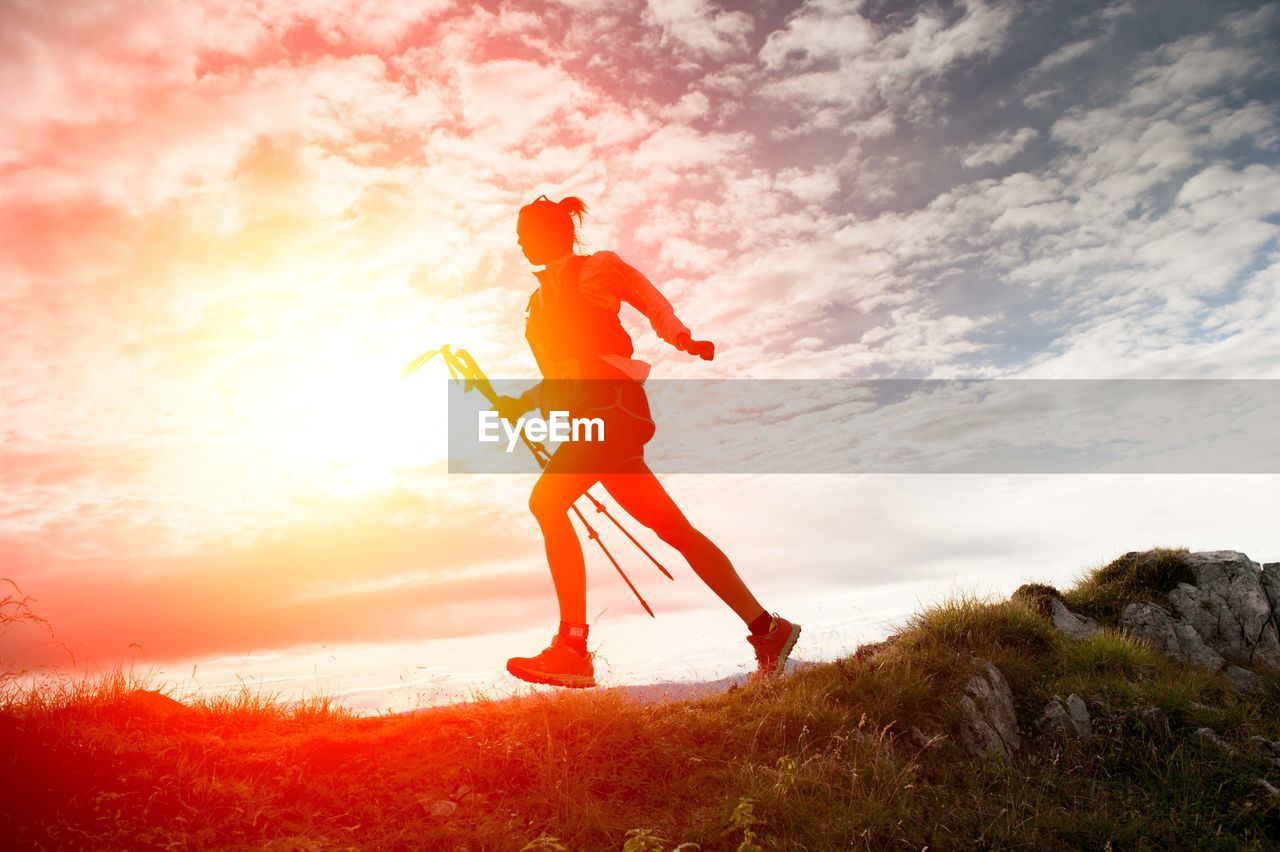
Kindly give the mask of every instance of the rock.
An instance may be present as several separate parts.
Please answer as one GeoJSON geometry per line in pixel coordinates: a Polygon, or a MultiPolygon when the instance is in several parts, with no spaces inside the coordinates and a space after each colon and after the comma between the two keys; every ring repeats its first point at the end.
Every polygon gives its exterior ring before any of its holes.
{"type": "Polygon", "coordinates": [[[1216,652],[1208,646],[1192,626],[1174,617],[1172,613],[1159,605],[1149,601],[1138,601],[1127,604],[1120,613],[1119,624],[1137,636],[1148,641],[1172,659],[1193,663],[1216,671],[1226,666],[1226,661],[1216,652]]]}
{"type": "Polygon", "coordinates": [[[1271,604],[1273,614],[1280,610],[1280,562],[1262,564],[1261,568],[1263,588],[1271,604]]]}
{"type": "Polygon", "coordinates": [[[427,796],[418,796],[419,802],[426,810],[431,817],[435,819],[447,819],[455,814],[458,809],[458,804],[450,800],[442,799],[432,799],[427,796]]]}
{"type": "Polygon", "coordinates": [[[991,755],[1006,761],[1021,745],[1010,686],[1000,671],[990,660],[976,658],[980,670],[965,684],[960,700],[963,718],[959,726],[958,738],[968,751],[975,756],[991,755]]]}
{"type": "Polygon", "coordinates": [[[1211,729],[1206,727],[1200,727],[1193,734],[1200,742],[1210,744],[1229,755],[1235,755],[1237,750],[1232,746],[1221,738],[1218,734],[1211,729]]]}
{"type": "Polygon", "coordinates": [[[1261,568],[1261,581],[1263,589],[1271,608],[1272,618],[1272,623],[1280,636],[1280,562],[1263,564],[1261,568]]]}
{"type": "Polygon", "coordinates": [[[1059,598],[1051,598],[1049,602],[1050,612],[1050,618],[1053,624],[1069,639],[1084,639],[1096,634],[1100,628],[1098,623],[1094,619],[1072,612],[1059,598]]]}
{"type": "MultiPolygon", "coordinates": [[[[1280,670],[1280,635],[1277,631],[1274,610],[1280,598],[1272,599],[1264,585],[1263,568],[1235,550],[1188,553],[1185,559],[1196,576],[1195,586],[1180,582],[1167,596],[1179,617],[1193,627],[1205,644],[1223,657],[1280,670]]],[[[1278,576],[1267,577],[1269,585],[1277,586],[1278,576]]]]}
{"type": "MultiPolygon", "coordinates": [[[[1251,668],[1280,672],[1280,562],[1260,565],[1238,551],[1221,550],[1174,554],[1146,553],[1181,562],[1176,575],[1183,580],[1159,599],[1131,601],[1119,612],[1118,627],[1143,640],[1173,659],[1197,665],[1225,675],[1242,693],[1262,690],[1262,680],[1251,668]]],[[[1071,611],[1054,587],[1033,583],[1020,586],[1012,597],[1027,600],[1067,638],[1080,639],[1095,635],[1101,627],[1096,620],[1071,611]]],[[[1139,561],[1145,554],[1134,552],[1121,557],[1139,561]]]]}
{"type": "Polygon", "coordinates": [[[1089,739],[1092,735],[1092,728],[1090,716],[1085,701],[1072,692],[1065,700],[1056,695],[1047,702],[1038,723],[1040,727],[1049,729],[1070,738],[1089,739]]]}
{"type": "Polygon", "coordinates": [[[1262,690],[1262,682],[1258,675],[1248,670],[1234,664],[1229,664],[1222,670],[1222,674],[1232,681],[1238,690],[1243,693],[1256,693],[1262,690]]]}
{"type": "Polygon", "coordinates": [[[1120,613],[1119,626],[1147,641],[1173,659],[1198,665],[1223,674],[1242,692],[1256,692],[1262,688],[1262,680],[1245,666],[1280,671],[1280,568],[1280,562],[1261,566],[1237,551],[1206,551],[1190,553],[1182,557],[1195,579],[1194,583],[1181,582],[1166,595],[1167,605],[1152,601],[1138,601],[1127,604],[1120,613]]]}
{"type": "Polygon", "coordinates": [[[1280,743],[1272,741],[1258,735],[1250,736],[1249,742],[1250,748],[1262,758],[1274,766],[1280,767],[1280,743]]]}

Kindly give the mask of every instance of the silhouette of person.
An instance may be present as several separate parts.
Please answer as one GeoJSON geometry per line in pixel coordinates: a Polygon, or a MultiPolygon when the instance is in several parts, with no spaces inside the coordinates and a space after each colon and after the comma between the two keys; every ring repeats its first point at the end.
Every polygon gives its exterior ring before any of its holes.
{"type": "Polygon", "coordinates": [[[604,440],[565,441],[556,449],[532,490],[528,505],[540,528],[560,610],[560,627],[549,646],[536,656],[510,658],[507,671],[525,681],[571,687],[595,686],[592,656],[587,649],[584,555],[569,516],[571,505],[598,481],[629,514],[682,554],[696,574],[746,623],[758,665],[752,680],[779,675],[801,630],[800,626],[764,609],[719,547],[690,523],[645,463],[642,450],[655,431],[643,385],[651,367],[633,356],[632,342],[617,316],[623,301],[643,312],[660,338],[679,349],[709,361],[715,356],[713,343],[693,340],[689,330],[676,316],[671,305],[644,275],[609,250],[579,256],[577,230],[587,209],[583,201],[572,196],[555,203],[544,195],[521,208],[517,222],[518,242],[530,264],[546,267],[533,273],[540,281],[526,308],[526,336],[544,379],[520,397],[500,397],[497,412],[513,422],[533,409],[569,411],[571,416],[600,418],[604,423],[604,440]]]}

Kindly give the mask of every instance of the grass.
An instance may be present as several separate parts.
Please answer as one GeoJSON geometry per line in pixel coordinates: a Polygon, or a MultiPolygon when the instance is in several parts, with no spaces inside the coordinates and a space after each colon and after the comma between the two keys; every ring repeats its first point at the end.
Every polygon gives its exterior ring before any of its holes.
{"type": "Polygon", "coordinates": [[[1108,564],[1092,572],[1072,589],[1062,594],[1062,598],[1070,609],[1108,623],[1115,623],[1126,603],[1142,600],[1157,600],[1180,582],[1195,583],[1194,573],[1183,558],[1188,551],[1184,548],[1156,548],[1148,551],[1127,553],[1108,564]]]}
{"type": "MultiPolygon", "coordinates": [[[[293,703],[247,689],[229,698],[166,700],[142,677],[120,672],[98,680],[52,681],[31,690],[11,685],[0,694],[0,777],[22,779],[0,798],[0,821],[10,846],[39,848],[300,849],[662,849],[1266,849],[1280,844],[1280,807],[1256,782],[1280,777],[1246,748],[1250,733],[1280,739],[1280,677],[1267,676],[1263,694],[1243,697],[1215,674],[1177,664],[1115,628],[1079,642],[1062,640],[1031,596],[992,602],[961,594],[917,614],[882,650],[800,669],[784,679],[698,700],[644,706],[611,691],[550,693],[468,703],[399,716],[357,718],[324,696],[293,703]],[[974,669],[974,655],[993,659],[1013,686],[1024,745],[1011,762],[970,758],[952,738],[956,692],[974,669]],[[1080,743],[1037,732],[1034,722],[1048,696],[1073,692],[1091,700],[1097,737],[1080,743]],[[1234,758],[1201,744],[1193,732],[1209,726],[1241,750],[1234,758]]],[[[1114,598],[1140,580],[1164,583],[1162,569],[1133,566],[1093,582],[1114,598]]]]}

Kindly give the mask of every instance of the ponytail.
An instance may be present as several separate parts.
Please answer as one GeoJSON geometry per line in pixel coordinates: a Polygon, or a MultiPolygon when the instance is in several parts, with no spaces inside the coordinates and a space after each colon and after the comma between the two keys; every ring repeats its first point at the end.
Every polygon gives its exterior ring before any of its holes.
{"type": "Polygon", "coordinates": [[[546,195],[542,195],[520,209],[520,218],[548,234],[576,245],[580,244],[576,226],[581,226],[588,206],[580,197],[568,196],[557,202],[553,202],[546,195]]]}
{"type": "Polygon", "coordinates": [[[557,206],[564,210],[569,217],[577,220],[577,226],[581,226],[585,214],[587,210],[587,204],[581,199],[574,196],[567,196],[557,203],[557,206]]]}

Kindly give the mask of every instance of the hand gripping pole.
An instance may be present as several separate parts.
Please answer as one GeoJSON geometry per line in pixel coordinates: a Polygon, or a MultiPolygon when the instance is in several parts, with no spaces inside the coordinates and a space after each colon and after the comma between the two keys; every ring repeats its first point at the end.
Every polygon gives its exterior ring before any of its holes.
{"type": "MultiPolygon", "coordinates": [[[[464,393],[474,389],[479,390],[489,403],[496,407],[498,400],[498,395],[487,378],[467,351],[463,349],[452,350],[447,344],[437,349],[427,351],[402,369],[402,376],[406,377],[438,355],[443,358],[452,378],[463,383],[464,393]]],[[[590,539],[595,542],[650,616],[654,618],[654,613],[603,542],[598,532],[590,523],[575,504],[570,507],[584,527],[590,539]]],[[[593,505],[597,513],[602,513],[669,579],[675,579],[658,561],[608,510],[589,490],[584,493],[593,505]]],[[[545,468],[551,456],[542,444],[531,440],[522,430],[520,437],[541,468],[545,468]]]]}

